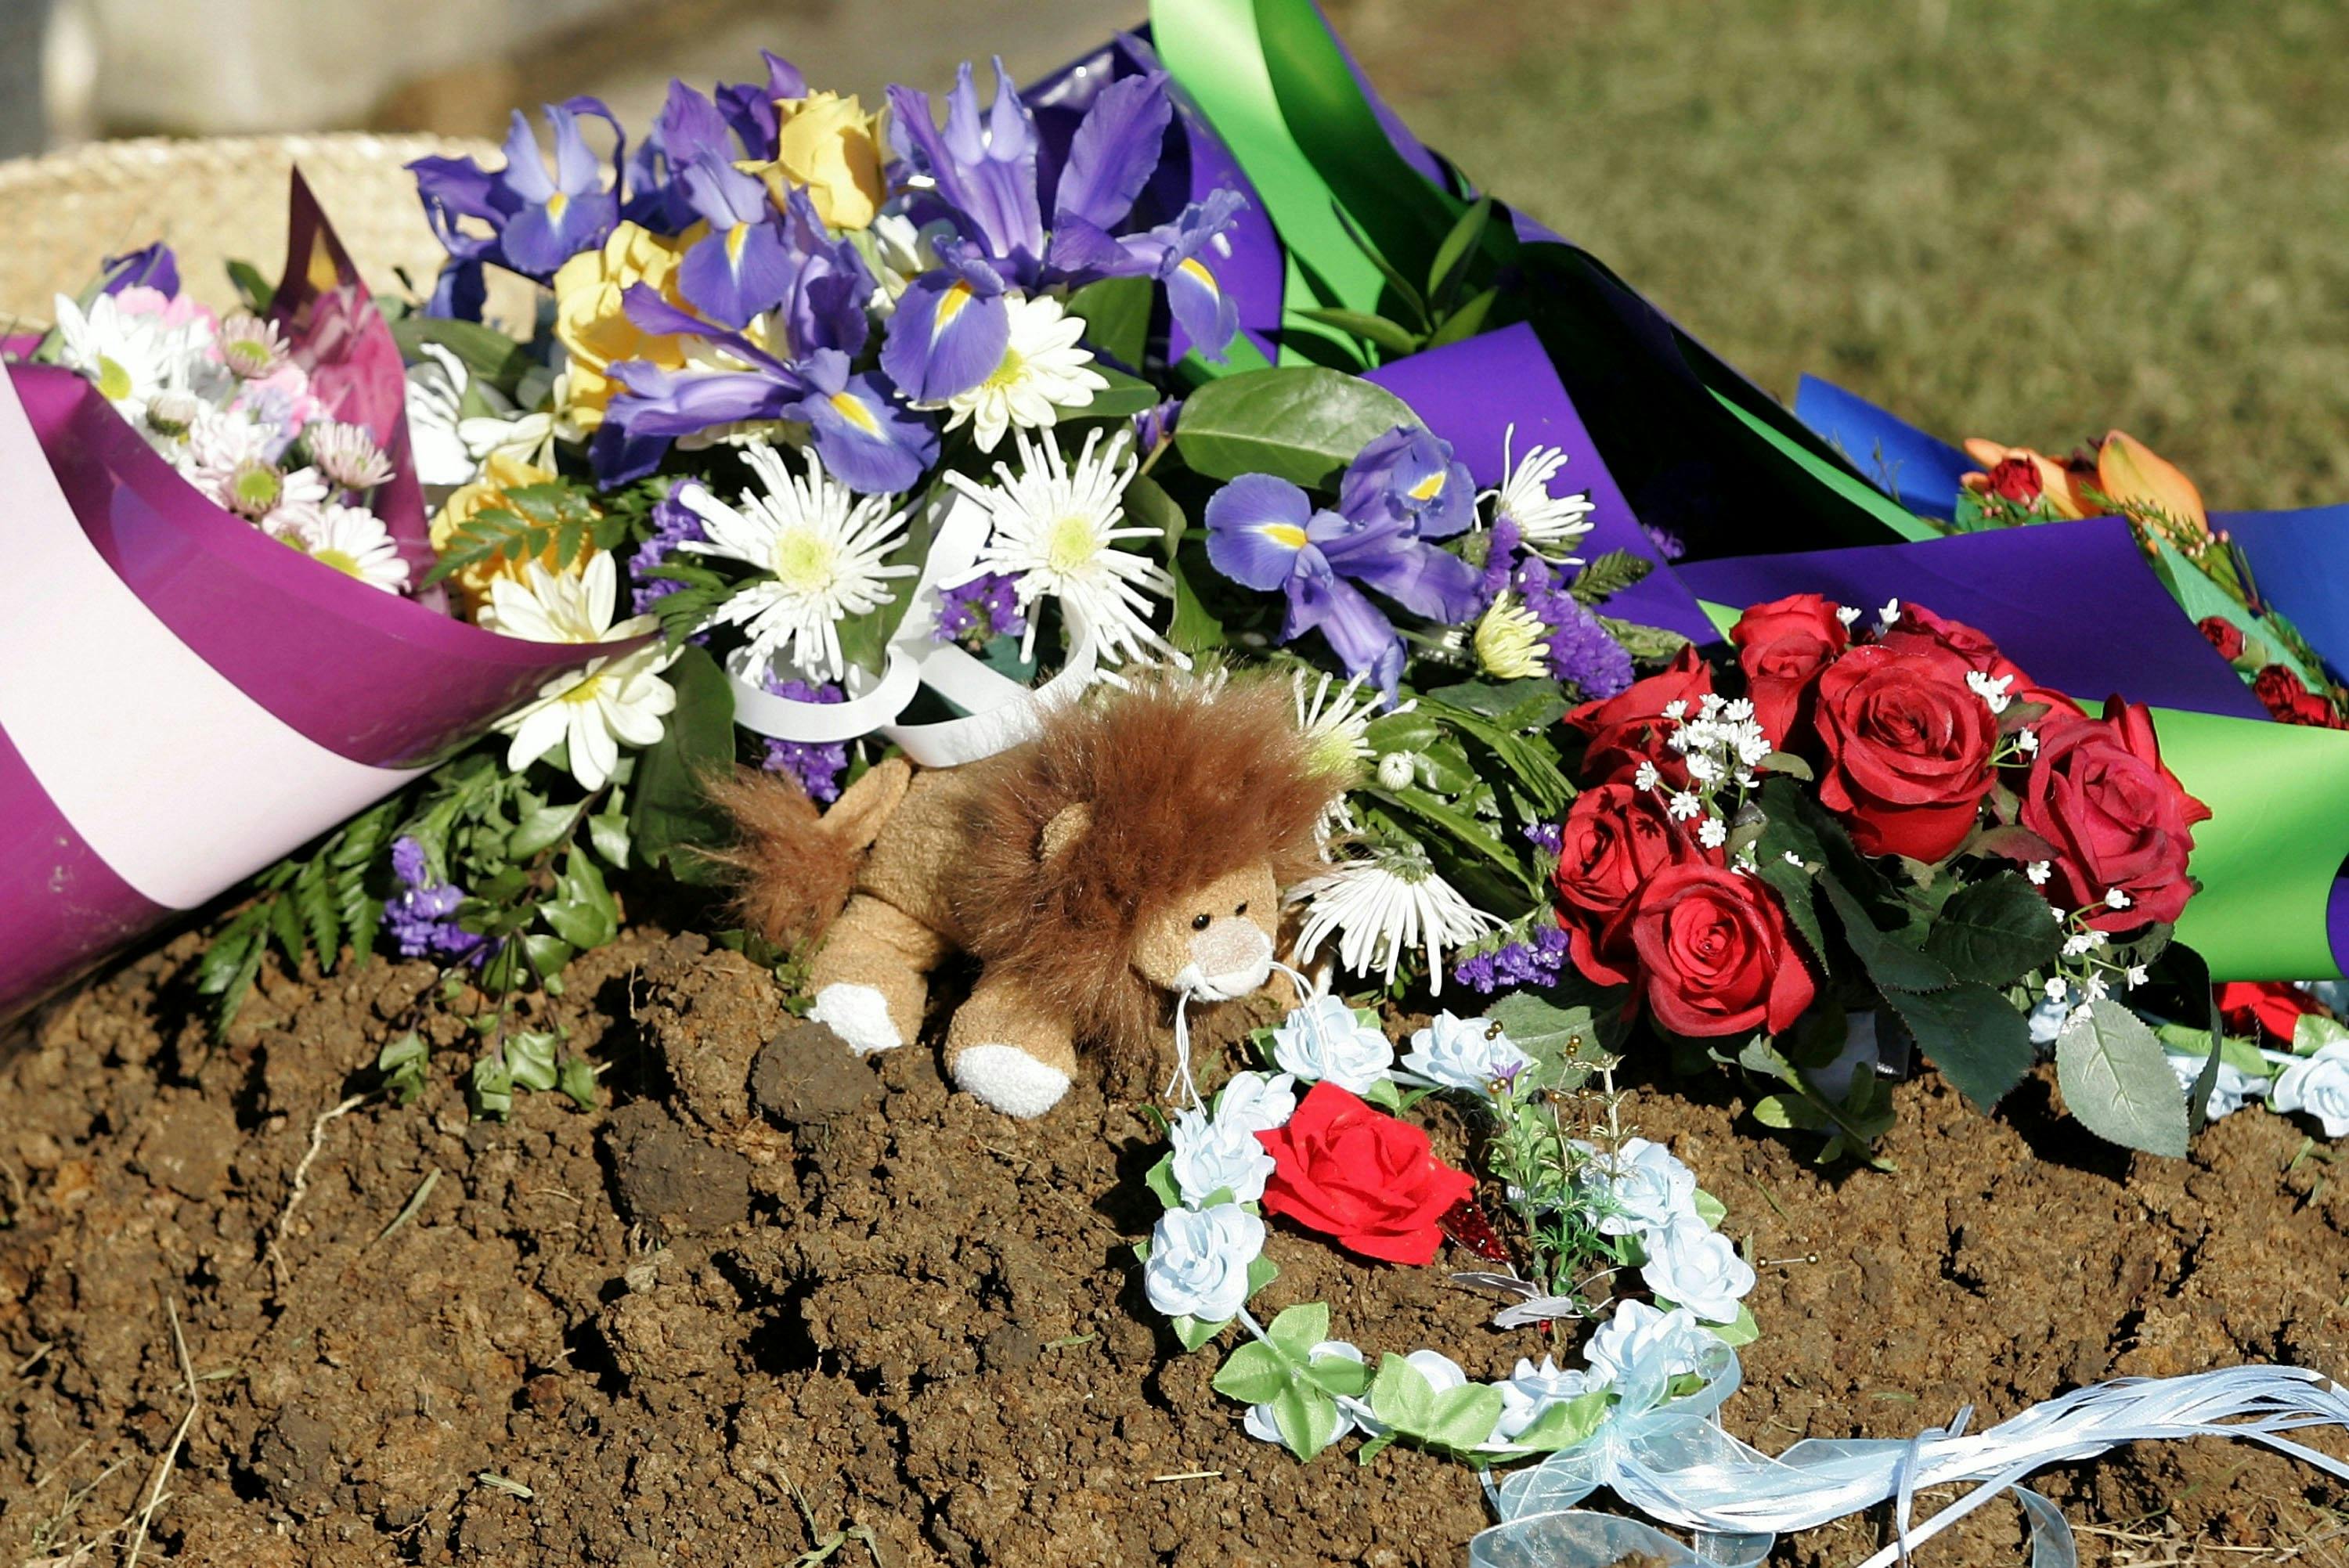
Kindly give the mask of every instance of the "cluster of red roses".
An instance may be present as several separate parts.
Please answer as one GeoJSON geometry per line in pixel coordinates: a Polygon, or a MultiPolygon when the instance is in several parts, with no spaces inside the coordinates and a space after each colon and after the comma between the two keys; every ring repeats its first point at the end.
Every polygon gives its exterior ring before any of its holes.
{"type": "MultiPolygon", "coordinates": [[[[1817,594],[1801,594],[1749,608],[1731,632],[1755,723],[1775,750],[1801,758],[1816,775],[1816,798],[1862,852],[1939,864],[1966,846],[1995,797],[2012,816],[1995,851],[2027,865],[2054,904],[2106,934],[2176,920],[2193,888],[2186,873],[2193,825],[2209,814],[2163,766],[2148,710],[2115,697],[2093,718],[2062,693],[2036,686],[1980,631],[1909,603],[1876,634],[1855,638],[1846,613],[1817,594]]],[[[1639,985],[1658,1024],[1675,1033],[1703,1037],[1788,1027],[1815,997],[1816,980],[1775,892],[1699,833],[1688,766],[1672,738],[1714,692],[1713,670],[1690,648],[1669,668],[1612,698],[1575,707],[1564,721],[1586,736],[1585,789],[1566,817],[1555,882],[1577,967],[1599,985],[1639,985]]]]}
{"type": "Polygon", "coordinates": [[[2244,661],[2249,645],[2243,631],[2221,616],[2210,616],[2198,622],[2198,628],[2221,656],[2253,676],[2253,693],[2273,719],[2282,723],[2338,729],[2349,727],[2329,696],[2311,690],[2292,669],[2282,664],[2266,664],[2254,670],[2244,661]]]}

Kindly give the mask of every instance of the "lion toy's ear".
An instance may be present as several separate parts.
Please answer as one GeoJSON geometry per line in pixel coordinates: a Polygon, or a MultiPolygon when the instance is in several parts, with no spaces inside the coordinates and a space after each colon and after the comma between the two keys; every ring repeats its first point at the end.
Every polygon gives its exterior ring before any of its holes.
{"type": "Polygon", "coordinates": [[[1092,810],[1089,802],[1078,801],[1063,807],[1047,820],[1040,834],[1037,851],[1040,861],[1049,862],[1077,843],[1092,827],[1093,819],[1092,810]]]}

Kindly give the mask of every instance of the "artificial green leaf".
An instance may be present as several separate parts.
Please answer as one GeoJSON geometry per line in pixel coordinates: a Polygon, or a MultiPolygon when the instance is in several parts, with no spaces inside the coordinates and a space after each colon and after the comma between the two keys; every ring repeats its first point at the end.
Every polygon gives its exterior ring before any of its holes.
{"type": "Polygon", "coordinates": [[[564,870],[557,882],[554,896],[540,912],[547,925],[574,947],[585,951],[611,943],[617,933],[619,911],[602,873],[591,854],[575,846],[565,858],[564,870]]]}
{"type": "Polygon", "coordinates": [[[1329,1338],[1330,1313],[1326,1303],[1313,1302],[1289,1306],[1275,1316],[1266,1328],[1267,1336],[1301,1365],[1307,1360],[1312,1347],[1329,1338]]]}
{"type": "Polygon", "coordinates": [[[1725,1343],[1734,1347],[1753,1342],[1759,1337],[1758,1326],[1749,1307],[1741,1302],[1735,1318],[1727,1324],[1708,1324],[1710,1330],[1725,1343]]]}
{"type": "Polygon", "coordinates": [[[1401,1096],[1399,1088],[1392,1078],[1381,1078],[1373,1083],[1362,1097],[1366,1102],[1392,1113],[1401,1110],[1401,1096]]]}
{"type": "Polygon", "coordinates": [[[1816,879],[1841,920],[1846,939],[1875,984],[1886,992],[1924,993],[1951,986],[1957,978],[1941,961],[1908,946],[1876,926],[1868,910],[1834,872],[1824,872],[1816,879]]]}
{"type": "Polygon", "coordinates": [[[1401,1431],[1416,1433],[1424,1429],[1433,1417],[1435,1391],[1424,1376],[1403,1357],[1390,1352],[1382,1356],[1371,1388],[1370,1400],[1373,1416],[1382,1424],[1401,1431]]]}
{"type": "Polygon", "coordinates": [[[1268,1402],[1288,1388],[1296,1377],[1291,1362],[1272,1345],[1253,1341],[1239,1346],[1228,1356],[1211,1383],[1218,1393],[1244,1403],[1254,1404],[1268,1402]]]}
{"type": "Polygon", "coordinates": [[[1270,1400],[1275,1423],[1285,1447],[1300,1461],[1312,1459],[1335,1439],[1339,1428],[1339,1414],[1333,1400],[1313,1386],[1296,1382],[1285,1387],[1270,1400]]]}
{"type": "Polygon", "coordinates": [[[1510,1441],[1516,1447],[1534,1451],[1554,1451],[1580,1444],[1597,1431],[1607,1418],[1614,1398],[1608,1388],[1601,1388],[1551,1405],[1510,1441]]]}
{"type": "Polygon", "coordinates": [[[1692,1201],[1694,1212],[1708,1227],[1718,1228],[1726,1216],[1726,1206],[1709,1192],[1700,1188],[1695,1191],[1692,1201]]]}
{"type": "Polygon", "coordinates": [[[1570,595],[1585,606],[1594,606],[1643,580],[1654,570],[1654,562],[1622,549],[1614,549],[1595,557],[1578,572],[1569,585],[1570,595]]]}
{"type": "Polygon", "coordinates": [[[1130,369],[1139,369],[1143,363],[1155,294],[1154,279],[1141,276],[1102,280],[1072,292],[1065,302],[1065,311],[1085,321],[1084,341],[1101,356],[1130,369]]]}
{"type": "Polygon", "coordinates": [[[1755,846],[1755,874],[1779,895],[1782,905],[1822,973],[1831,973],[1825,937],[1815,908],[1814,878],[1804,867],[1787,861],[1785,850],[1773,850],[1771,824],[1765,824],[1755,846]]]}
{"type": "Polygon", "coordinates": [[[483,1056],[475,1062],[469,1081],[470,1097],[474,1116],[494,1119],[503,1119],[511,1114],[514,1085],[510,1071],[492,1057],[483,1056]]]}
{"type": "Polygon", "coordinates": [[[1338,1397],[1360,1398],[1368,1390],[1371,1377],[1371,1369],[1364,1363],[1334,1354],[1314,1358],[1307,1367],[1306,1377],[1326,1392],[1338,1397]]]}
{"type": "Polygon", "coordinates": [[[1311,308],[1298,311],[1294,314],[1359,337],[1395,356],[1413,355],[1423,346],[1419,336],[1405,327],[1373,314],[1338,308],[1311,308]]]}
{"type": "Polygon", "coordinates": [[[723,774],[733,762],[733,698],[725,674],[704,649],[688,646],[664,675],[678,695],[677,706],[666,718],[662,738],[642,753],[633,786],[628,830],[639,861],[665,867],[684,881],[708,881],[712,870],[698,856],[676,852],[721,843],[730,829],[726,818],[703,791],[700,779],[723,774]]]}
{"type": "Polygon", "coordinates": [[[1563,716],[1568,705],[1557,681],[1547,677],[1532,676],[1500,682],[1464,681],[1426,693],[1426,701],[1434,706],[1488,719],[1510,731],[1530,731],[1547,728],[1563,716]]]}
{"type": "Polygon", "coordinates": [[[525,815],[509,841],[506,852],[515,861],[528,861],[569,835],[587,802],[584,799],[565,806],[547,805],[538,807],[525,815]]]}
{"type": "Polygon", "coordinates": [[[1185,1207],[1173,1171],[1174,1154],[1170,1151],[1160,1159],[1144,1176],[1145,1185],[1157,1196],[1167,1209],[1177,1210],[1185,1207]]]}
{"type": "Polygon", "coordinates": [[[554,1034],[535,1031],[518,1031],[506,1035],[502,1047],[510,1077],[515,1086],[534,1091],[553,1089],[559,1078],[556,1064],[557,1041],[554,1034]]]}
{"type": "Polygon", "coordinates": [[[1536,992],[1520,990],[1501,998],[1486,1010],[1485,1017],[1502,1027],[1510,1040],[1536,1061],[1534,1083],[1543,1088],[1573,1089],[1588,1076],[1590,1062],[1603,1052],[1592,1009],[1584,1006],[1562,1007],[1536,992]]]}
{"type": "Polygon", "coordinates": [[[1928,931],[1923,951],[1942,963],[1960,978],[2003,987],[2055,961],[2061,951],[2064,931],[2053,917],[2046,899],[2024,876],[2010,870],[1962,887],[1949,899],[1928,931]]]}
{"type": "Polygon", "coordinates": [[[1319,366],[1289,366],[1239,373],[1206,383],[1185,400],[1175,442],[1186,466],[1207,480],[1227,480],[1256,472],[1272,474],[1309,489],[1324,489],[1373,439],[1398,426],[1417,422],[1410,407],[1391,393],[1360,378],[1319,366]]]}
{"type": "Polygon", "coordinates": [[[2026,1017],[2001,993],[1977,982],[1966,981],[1927,993],[1885,989],[1882,995],[1914,1036],[1919,1047],[1936,1068],[1976,1106],[1988,1111],[2028,1072],[2034,1056],[2026,1017]]]}
{"type": "Polygon", "coordinates": [[[1228,1319],[1209,1323],[1186,1315],[1170,1319],[1172,1327],[1179,1342],[1186,1351],[1195,1351],[1216,1336],[1232,1320],[1228,1319]]]}
{"type": "Polygon", "coordinates": [[[1505,1408],[1505,1400],[1499,1387],[1477,1382],[1436,1392],[1428,1423],[1416,1433],[1423,1440],[1458,1449],[1471,1449],[1491,1439],[1505,1408]]]}
{"type": "Polygon", "coordinates": [[[1500,290],[1495,287],[1486,289],[1473,296],[1449,314],[1426,340],[1424,347],[1430,349],[1444,347],[1467,339],[1479,332],[1500,296],[1500,290]]]}
{"type": "Polygon", "coordinates": [[[375,1065],[383,1077],[383,1088],[401,1106],[412,1105],[424,1090],[428,1047],[419,1032],[411,1030],[384,1046],[375,1065]]]}
{"type": "Polygon", "coordinates": [[[1065,410],[1064,418],[1085,419],[1129,419],[1155,407],[1163,399],[1159,391],[1152,384],[1098,362],[1089,368],[1108,381],[1107,388],[1096,391],[1089,404],[1065,410]]]}
{"type": "Polygon", "coordinates": [[[481,324],[438,316],[409,315],[391,324],[391,332],[405,361],[421,360],[421,346],[431,342],[452,352],[475,377],[511,395],[518,391],[522,378],[534,364],[525,348],[508,335],[481,324]]]}
{"type": "MultiPolygon", "coordinates": [[[[229,280],[247,309],[257,315],[266,315],[274,303],[275,289],[251,263],[232,258],[223,264],[229,280]]],[[[515,346],[508,340],[510,347],[515,346]]]]}
{"type": "Polygon", "coordinates": [[[583,1058],[573,1057],[564,1058],[558,1068],[556,1088],[569,1098],[583,1110],[593,1109],[596,1102],[595,1084],[596,1076],[592,1066],[583,1058]]]}
{"type": "Polygon", "coordinates": [[[614,808],[587,819],[590,843],[597,855],[615,869],[625,871],[628,868],[631,846],[627,820],[624,811],[614,808]]]}
{"type": "Polygon", "coordinates": [[[1278,1276],[1278,1267],[1268,1257],[1260,1254],[1250,1261],[1247,1271],[1248,1295],[1252,1297],[1261,1291],[1278,1276]]]}
{"type": "Polygon", "coordinates": [[[2055,1041],[2058,1080],[2070,1114],[2093,1133],[2126,1147],[2170,1157],[2183,1157],[2188,1148],[2189,1119],[2185,1096],[2156,1036],[2137,1016],[2116,1001],[2096,1001],[2068,1017],[2055,1041]]]}
{"type": "Polygon", "coordinates": [[[1494,209],[1491,196],[1482,196],[1463,212],[1436,249],[1426,286],[1426,298],[1440,301],[1455,280],[1454,273],[1463,267],[1481,242],[1494,209]]]}

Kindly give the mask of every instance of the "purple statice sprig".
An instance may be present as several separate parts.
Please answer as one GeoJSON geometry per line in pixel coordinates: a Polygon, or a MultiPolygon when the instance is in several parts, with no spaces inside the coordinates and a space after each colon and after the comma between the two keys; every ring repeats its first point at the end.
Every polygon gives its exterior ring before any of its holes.
{"type": "Polygon", "coordinates": [[[1556,985],[1561,977],[1568,947],[1568,934],[1545,915],[1536,914],[1522,927],[1511,927],[1455,961],[1454,981],[1484,995],[1520,988],[1544,989],[1556,985]]]}
{"type": "Polygon", "coordinates": [[[628,558],[633,613],[638,614],[651,614],[658,601],[678,591],[684,584],[673,579],[651,575],[656,569],[667,564],[683,543],[707,542],[707,534],[700,518],[681,501],[681,494],[691,480],[679,480],[671,485],[666,496],[653,505],[647,518],[653,531],[628,558]]]}
{"type": "Polygon", "coordinates": [[[1525,606],[1544,625],[1551,676],[1579,692],[1584,699],[1605,699],[1620,694],[1634,682],[1633,658],[1594,613],[1572,595],[1565,573],[1526,552],[1502,581],[1514,584],[1525,606]]]}
{"type": "Polygon", "coordinates": [[[391,846],[391,863],[400,891],[385,903],[383,923],[403,956],[479,961],[484,947],[484,937],[462,928],[453,918],[468,893],[457,883],[440,881],[432,874],[423,845],[413,836],[402,835],[391,846]]]}
{"type": "MultiPolygon", "coordinates": [[[[786,773],[797,779],[811,799],[825,805],[837,799],[841,791],[840,779],[849,764],[845,742],[812,743],[770,738],[762,766],[769,772],[786,773]]],[[[822,704],[838,703],[845,699],[843,690],[833,682],[815,685],[770,675],[763,684],[769,693],[786,699],[822,704]]]]}
{"type": "Polygon", "coordinates": [[[936,624],[931,635],[938,643],[967,645],[976,648],[999,636],[1019,637],[1025,634],[1029,624],[1017,599],[1018,578],[1010,574],[988,573],[939,592],[936,624]]]}

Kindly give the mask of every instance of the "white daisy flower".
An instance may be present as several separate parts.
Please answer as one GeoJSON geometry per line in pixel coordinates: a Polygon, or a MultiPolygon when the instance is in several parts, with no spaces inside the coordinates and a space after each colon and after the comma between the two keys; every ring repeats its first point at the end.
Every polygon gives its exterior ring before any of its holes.
{"type": "Polygon", "coordinates": [[[993,452],[1009,428],[1049,428],[1056,423],[1061,410],[1086,407],[1110,383],[1090,366],[1093,356],[1078,345],[1086,325],[1081,318],[1066,315],[1059,303],[1048,297],[1024,298],[1015,294],[1006,295],[1010,338],[1000,362],[981,383],[938,404],[951,412],[947,430],[971,424],[979,449],[993,452]]]}
{"type": "MultiPolygon", "coordinates": [[[[676,655],[657,642],[617,657],[597,657],[577,672],[564,672],[543,685],[535,700],[497,722],[496,728],[512,735],[507,768],[518,773],[560,744],[565,746],[570,772],[585,789],[600,789],[617,765],[620,742],[644,748],[661,738],[663,717],[676,707],[676,692],[658,675],[676,655]]],[[[577,573],[553,573],[535,560],[525,564],[522,578],[493,577],[480,624],[502,634],[546,642],[589,644],[627,639],[657,629],[657,619],[648,614],[613,624],[617,578],[612,556],[598,552],[577,573]]]]}
{"type": "Polygon", "coordinates": [[[1473,906],[1433,871],[1423,851],[1414,847],[1375,851],[1370,857],[1343,861],[1299,885],[1298,895],[1306,902],[1306,915],[1297,948],[1300,964],[1309,964],[1323,941],[1336,935],[1339,962],[1350,972],[1365,976],[1376,971],[1392,986],[1404,951],[1417,947],[1424,953],[1431,993],[1441,994],[1444,952],[1465,946],[1503,923],[1473,906]]]}
{"type": "Polygon", "coordinates": [[[827,475],[814,451],[806,452],[806,479],[795,477],[774,449],[758,442],[744,449],[744,458],[764,485],[765,494],[744,491],[739,511],[696,485],[679,497],[702,520],[710,539],[680,545],[685,552],[743,562],[769,575],[740,590],[712,616],[712,623],[742,624],[750,641],[743,655],[749,667],[761,667],[780,646],[789,643],[789,659],[812,680],[841,680],[848,669],[836,629],[840,621],[866,613],[889,601],[888,581],[916,574],[914,564],[884,565],[885,558],[904,541],[907,511],[891,511],[892,496],[858,497],[827,475]]]}
{"type": "Polygon", "coordinates": [[[1016,599],[1028,618],[1021,658],[1031,658],[1038,624],[1031,606],[1043,596],[1057,597],[1092,625],[1104,663],[1158,658],[1181,665],[1189,661],[1149,624],[1158,600],[1172,599],[1174,579],[1154,555],[1118,547],[1123,540],[1160,542],[1163,532],[1154,526],[1121,527],[1123,492],[1137,471],[1130,443],[1123,430],[1104,446],[1101,428],[1094,428],[1071,466],[1050,436],[1033,443],[1023,432],[1016,438],[1020,470],[997,463],[998,483],[990,487],[952,471],[946,481],[989,511],[991,532],[968,578],[992,573],[1014,576],[1016,599]]]}
{"type": "Polygon", "coordinates": [[[290,357],[289,346],[276,324],[250,312],[239,312],[222,323],[215,346],[222,363],[240,380],[262,380],[284,366],[290,357]]]}
{"type": "Polygon", "coordinates": [[[1555,497],[1549,491],[1550,482],[1569,460],[1564,449],[1536,445],[1512,464],[1508,454],[1515,429],[1513,423],[1505,434],[1505,462],[1508,475],[1497,489],[1485,493],[1494,500],[1494,521],[1508,520],[1515,524],[1525,545],[1562,564],[1579,564],[1578,558],[1557,553],[1572,547],[1591,531],[1594,504],[1586,490],[1555,497]]]}
{"type": "Polygon", "coordinates": [[[71,296],[57,294],[53,303],[60,343],[59,362],[92,381],[116,409],[135,425],[142,420],[147,406],[159,393],[187,386],[187,360],[200,349],[199,338],[188,327],[167,327],[160,316],[124,312],[113,296],[101,294],[91,300],[86,312],[71,296]]]}
{"type": "Polygon", "coordinates": [[[326,565],[378,589],[398,594],[408,587],[409,568],[380,519],[366,509],[329,503],[310,519],[271,531],[275,538],[326,565]]]}
{"type": "Polygon", "coordinates": [[[391,464],[365,427],[331,420],[323,420],[313,423],[303,435],[314,464],[331,484],[345,490],[367,490],[388,482],[393,476],[391,464]]]}

